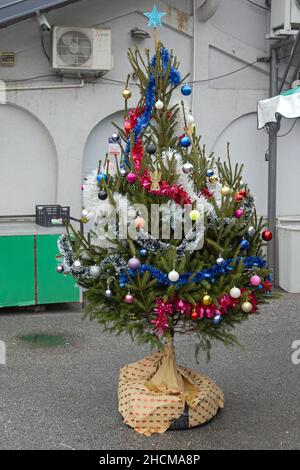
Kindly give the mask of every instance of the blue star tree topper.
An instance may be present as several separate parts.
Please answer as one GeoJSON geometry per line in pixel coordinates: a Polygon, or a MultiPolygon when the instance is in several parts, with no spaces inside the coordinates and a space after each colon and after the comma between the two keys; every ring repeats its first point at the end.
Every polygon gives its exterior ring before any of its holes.
{"type": "Polygon", "coordinates": [[[162,26],[161,19],[162,17],[166,15],[166,12],[158,12],[156,5],[155,4],[151,12],[150,13],[146,12],[144,13],[144,17],[145,16],[149,19],[148,26],[149,27],[153,26],[155,28],[162,26]]]}

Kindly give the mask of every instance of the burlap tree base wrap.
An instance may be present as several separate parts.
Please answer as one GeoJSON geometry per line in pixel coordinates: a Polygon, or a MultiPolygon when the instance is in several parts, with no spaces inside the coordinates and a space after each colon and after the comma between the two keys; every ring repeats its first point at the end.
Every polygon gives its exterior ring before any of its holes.
{"type": "Polygon", "coordinates": [[[136,432],[149,436],[155,433],[162,433],[169,429],[171,423],[180,418],[187,405],[189,412],[188,428],[194,427],[205,423],[217,414],[219,408],[224,408],[224,396],[222,390],[209,378],[190,369],[176,365],[173,346],[169,345],[163,352],[156,352],[141,360],[123,367],[120,372],[119,387],[119,411],[124,419],[124,423],[134,428],[136,432]]]}

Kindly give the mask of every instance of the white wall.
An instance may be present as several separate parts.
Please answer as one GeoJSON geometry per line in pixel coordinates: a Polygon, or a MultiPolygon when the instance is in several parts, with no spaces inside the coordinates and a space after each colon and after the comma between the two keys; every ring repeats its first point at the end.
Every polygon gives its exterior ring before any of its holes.
{"type": "Polygon", "coordinates": [[[56,204],[57,170],[57,159],[55,147],[47,130],[36,118],[27,111],[10,104],[0,105],[0,147],[1,151],[0,190],[0,215],[21,214],[31,214],[35,213],[34,207],[36,203],[43,204],[56,204]]]}
{"type": "MultiPolygon", "coordinates": [[[[24,158],[34,161],[36,142],[45,148],[44,156],[40,163],[39,174],[56,174],[57,178],[44,180],[42,191],[36,181],[36,192],[31,194],[26,206],[48,200],[71,205],[73,216],[79,216],[81,208],[81,198],[80,185],[85,169],[104,155],[110,130],[110,116],[120,111],[123,105],[122,87],[100,82],[96,84],[86,84],[84,89],[8,92],[8,102],[17,104],[20,115],[25,112],[35,116],[35,123],[40,123],[42,137],[38,138],[36,127],[23,149],[24,158]]],[[[221,155],[225,153],[227,140],[232,141],[232,158],[236,161],[244,161],[248,179],[256,196],[259,212],[266,214],[266,165],[264,158],[267,142],[265,132],[257,132],[255,113],[257,100],[267,96],[268,82],[268,66],[260,64],[223,79],[196,84],[193,90],[195,102],[194,114],[198,130],[209,147],[221,155]]],[[[268,29],[268,18],[264,11],[251,5],[245,0],[221,0],[215,14],[206,22],[196,21],[196,79],[204,79],[228,72],[267,54],[267,44],[264,37],[268,29]]],[[[47,16],[52,24],[85,26],[102,25],[112,28],[112,44],[115,68],[106,77],[124,80],[130,69],[126,56],[126,49],[133,44],[129,29],[137,25],[146,29],[146,18],[141,14],[152,9],[153,2],[149,0],[133,1],[84,0],[50,12],[47,16]]],[[[0,50],[12,50],[16,52],[16,66],[12,68],[0,68],[0,80],[21,79],[35,76],[53,74],[48,62],[41,49],[39,29],[34,18],[0,30],[0,50]]],[[[167,47],[174,49],[181,63],[182,74],[192,71],[193,35],[192,0],[156,1],[158,9],[167,11],[164,27],[159,30],[159,35],[167,47]]],[[[295,154],[297,127],[287,139],[282,138],[279,145],[280,187],[296,191],[299,163],[295,154]],[[293,170],[289,172],[287,163],[293,170]]],[[[16,129],[9,129],[2,134],[5,150],[0,157],[1,168],[7,164],[7,154],[18,153],[18,144],[13,144],[14,138],[22,142],[22,133],[19,124],[16,129]]],[[[284,190],[280,189],[279,214],[299,214],[297,200],[287,196],[284,190]]],[[[10,206],[10,211],[20,212],[16,200],[9,200],[11,181],[5,181],[4,198],[10,206]]],[[[23,194],[28,188],[21,178],[15,188],[23,194]]],[[[144,40],[140,46],[153,48],[153,40],[144,40]]],[[[137,102],[136,90],[132,87],[134,93],[130,105],[137,102]]],[[[2,116],[9,111],[5,105],[1,110],[2,116]]],[[[202,3],[196,0],[198,6],[202,3]]]]}

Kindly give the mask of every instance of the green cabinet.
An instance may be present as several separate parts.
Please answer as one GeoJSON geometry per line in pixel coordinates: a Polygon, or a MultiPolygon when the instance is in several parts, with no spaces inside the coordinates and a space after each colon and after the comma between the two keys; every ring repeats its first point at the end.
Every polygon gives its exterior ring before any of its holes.
{"type": "Polygon", "coordinates": [[[0,236],[0,243],[1,262],[0,269],[0,307],[13,306],[20,306],[33,305],[36,303],[35,298],[35,289],[34,250],[34,236],[0,236]]]}
{"type": "Polygon", "coordinates": [[[38,281],[37,286],[37,292],[38,304],[42,304],[68,302],[75,302],[79,301],[79,289],[76,282],[72,276],[57,273],[56,268],[58,261],[54,256],[58,254],[57,243],[58,235],[37,235],[37,277],[38,281]]]}
{"type": "Polygon", "coordinates": [[[74,302],[80,302],[80,290],[75,281],[72,277],[57,273],[55,268],[60,262],[55,258],[58,254],[57,241],[60,234],[55,230],[35,226],[32,228],[23,226],[21,231],[15,224],[9,230],[0,226],[0,250],[1,254],[0,275],[0,308],[4,307],[38,305],[55,303],[74,302]],[[19,234],[20,231],[24,233],[19,234]]]}

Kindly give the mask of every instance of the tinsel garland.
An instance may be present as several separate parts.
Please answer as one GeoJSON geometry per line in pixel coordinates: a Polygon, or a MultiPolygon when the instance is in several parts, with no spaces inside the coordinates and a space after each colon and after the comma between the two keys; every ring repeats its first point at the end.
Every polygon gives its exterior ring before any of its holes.
{"type": "Polygon", "coordinates": [[[79,280],[84,279],[88,279],[90,276],[90,272],[89,268],[83,265],[79,268],[73,269],[74,258],[72,249],[69,241],[66,235],[64,234],[60,236],[57,242],[58,249],[61,256],[63,256],[64,260],[63,262],[64,272],[72,275],[75,279],[79,280]]]}
{"type": "MultiPolygon", "coordinates": [[[[143,110],[142,114],[137,117],[135,126],[132,130],[134,138],[134,147],[137,141],[141,135],[142,131],[147,127],[151,119],[156,96],[156,81],[155,77],[151,72],[149,79],[146,90],[146,104],[143,110]]],[[[131,140],[129,136],[126,144],[125,151],[125,163],[130,169],[130,162],[128,161],[128,157],[130,153],[131,147],[131,140]]]]}
{"type": "MultiPolygon", "coordinates": [[[[129,114],[129,119],[134,139],[133,140],[132,157],[134,161],[136,171],[139,172],[143,155],[143,150],[141,136],[142,132],[148,125],[151,120],[156,97],[156,81],[154,76],[151,72],[146,90],[146,103],[143,109],[137,108],[129,114]]],[[[165,180],[159,182],[160,189],[155,191],[151,190],[152,180],[147,169],[140,178],[141,185],[149,193],[169,198],[180,204],[191,204],[192,201],[184,189],[179,185],[171,185],[165,180]]],[[[162,68],[162,76],[164,77],[167,71],[170,58],[169,51],[165,48],[161,48],[160,53],[162,68]]],[[[171,85],[176,86],[180,83],[181,79],[180,73],[173,65],[168,72],[168,81],[171,85]]],[[[130,167],[128,159],[131,148],[131,138],[128,137],[125,149],[125,164],[130,167]]],[[[153,56],[151,63],[152,67],[156,67],[156,56],[153,56]]]]}
{"type": "MultiPolygon", "coordinates": [[[[74,269],[73,265],[75,260],[74,259],[73,252],[69,242],[66,235],[64,233],[58,240],[57,244],[58,244],[59,253],[64,257],[64,272],[69,273],[77,279],[88,279],[92,278],[90,271],[91,266],[86,266],[82,265],[80,269],[74,269]]],[[[127,263],[123,257],[117,254],[110,254],[102,260],[100,264],[96,265],[100,268],[99,271],[99,278],[102,277],[103,273],[107,273],[107,267],[112,266],[114,269],[117,276],[121,275],[123,272],[127,271],[128,267],[127,263]]]]}
{"type": "Polygon", "coordinates": [[[242,260],[245,268],[249,269],[254,268],[261,268],[266,265],[266,261],[259,257],[239,257],[235,259],[231,258],[226,260],[220,265],[216,264],[211,267],[199,272],[194,273],[190,272],[185,273],[180,276],[177,282],[174,283],[170,281],[167,274],[151,265],[143,264],[136,270],[128,269],[127,273],[121,273],[119,280],[120,287],[123,287],[130,282],[130,277],[134,277],[139,273],[149,272],[152,278],[156,279],[158,284],[167,286],[174,285],[179,288],[190,282],[196,283],[197,284],[204,280],[208,280],[211,282],[215,282],[217,278],[223,275],[226,275],[235,268],[232,263],[236,265],[242,260]]]}
{"type": "MultiPolygon", "coordinates": [[[[241,298],[237,299],[232,298],[229,294],[223,294],[217,301],[217,303],[206,306],[201,302],[194,305],[182,299],[178,298],[171,300],[165,301],[161,298],[156,299],[154,311],[155,318],[150,321],[154,326],[154,330],[158,337],[162,337],[164,334],[170,327],[168,316],[169,318],[177,314],[184,316],[189,319],[194,311],[197,315],[196,321],[204,319],[214,319],[217,315],[221,317],[227,314],[241,302],[241,298]]],[[[257,311],[257,299],[254,292],[252,291],[247,294],[248,299],[252,305],[252,314],[257,311]]],[[[243,288],[241,291],[242,294],[247,290],[243,288]]]]}
{"type": "MultiPolygon", "coordinates": [[[[180,258],[185,255],[187,251],[193,251],[202,247],[199,246],[200,242],[204,235],[204,225],[202,222],[198,223],[197,221],[195,228],[191,229],[178,247],[176,247],[176,254],[178,258],[180,258]]],[[[137,243],[148,251],[154,253],[161,251],[165,251],[171,248],[172,244],[165,242],[160,241],[160,240],[153,237],[148,233],[143,230],[140,230],[137,239],[137,243]]]]}
{"type": "MultiPolygon", "coordinates": [[[[219,276],[227,274],[235,268],[231,265],[234,261],[236,265],[242,260],[245,268],[250,269],[255,267],[260,268],[266,266],[266,261],[259,257],[239,257],[235,259],[230,258],[226,260],[220,265],[215,265],[200,272],[193,273],[189,272],[180,275],[179,280],[175,283],[169,280],[168,275],[160,270],[151,265],[143,264],[136,270],[129,269],[125,259],[117,254],[111,254],[104,258],[100,264],[96,266],[100,267],[99,278],[106,270],[107,266],[111,265],[115,269],[115,273],[119,278],[119,286],[123,287],[130,282],[130,278],[135,276],[139,273],[149,272],[152,278],[156,279],[159,285],[166,285],[164,286],[174,285],[180,287],[187,284],[188,282],[199,283],[203,280],[208,280],[213,283],[219,276]]],[[[91,278],[90,271],[90,267],[82,265],[80,269],[73,269],[74,258],[72,249],[66,235],[62,235],[58,240],[58,248],[60,253],[64,258],[64,265],[65,271],[71,274],[77,279],[82,279],[91,278]]],[[[266,285],[263,289],[267,290],[270,286],[266,285]]],[[[157,241],[159,246],[163,242],[157,241]]],[[[144,247],[146,242],[144,239],[144,247]]]]}
{"type": "Polygon", "coordinates": [[[174,200],[178,204],[190,205],[192,203],[191,199],[185,190],[181,186],[176,184],[171,186],[167,181],[163,180],[159,181],[159,190],[151,190],[152,182],[151,176],[148,170],[145,170],[144,174],[140,178],[140,182],[142,187],[148,192],[154,195],[161,196],[174,200]]]}

